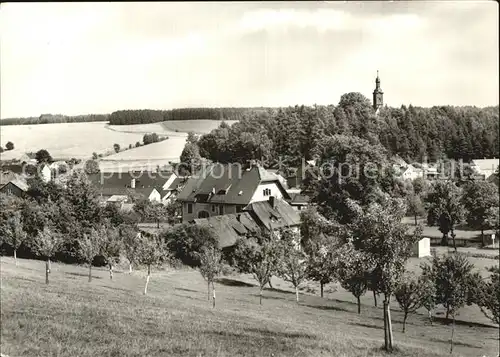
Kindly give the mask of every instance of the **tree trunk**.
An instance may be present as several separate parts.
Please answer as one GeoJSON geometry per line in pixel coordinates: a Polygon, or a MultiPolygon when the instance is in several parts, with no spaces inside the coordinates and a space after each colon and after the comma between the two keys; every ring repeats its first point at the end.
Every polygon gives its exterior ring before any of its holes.
{"type": "Polygon", "coordinates": [[[47,259],[46,264],[46,269],[45,280],[46,284],[49,284],[49,274],[50,270],[49,265],[50,259],[47,259]]]}
{"type": "Polygon", "coordinates": [[[273,289],[272,282],[271,284],[271,279],[269,279],[268,284],[271,289],[273,289]]]}
{"type": "Polygon", "coordinates": [[[109,268],[110,280],[114,279],[113,278],[113,265],[111,264],[109,264],[109,268]]]}
{"type": "Polygon", "coordinates": [[[161,221],[157,220],[157,229],[161,228],[160,227],[160,222],[161,221]]]}
{"type": "Polygon", "coordinates": [[[384,347],[387,351],[388,346],[388,342],[387,325],[387,318],[385,305],[386,305],[385,301],[384,299],[383,306],[383,310],[384,328],[384,347]]]}
{"type": "Polygon", "coordinates": [[[446,246],[448,246],[448,237],[447,233],[445,233],[447,234],[443,233],[442,242],[441,240],[441,245],[446,246]]]}
{"type": "Polygon", "coordinates": [[[446,308],[446,319],[448,322],[449,318],[449,314],[450,310],[448,305],[446,308]]]}
{"type": "Polygon", "coordinates": [[[453,312],[452,317],[452,331],[450,343],[450,355],[453,351],[453,342],[455,326],[455,315],[453,312]]]}
{"type": "Polygon", "coordinates": [[[377,294],[375,290],[373,290],[374,306],[377,307],[377,294]]]}
{"type": "Polygon", "coordinates": [[[417,226],[418,225],[417,216],[416,214],[414,218],[415,220],[415,226],[417,226]]]}
{"type": "Polygon", "coordinates": [[[481,243],[484,247],[485,244],[484,237],[484,230],[485,229],[481,228],[481,243]]]}
{"type": "Polygon", "coordinates": [[[18,266],[17,255],[17,249],[14,249],[13,255],[14,253],[15,266],[18,266]]]}
{"type": "Polygon", "coordinates": [[[144,291],[144,295],[147,295],[147,291],[148,285],[150,279],[151,267],[152,266],[148,265],[148,271],[147,275],[146,280],[144,291]]]}
{"type": "Polygon", "coordinates": [[[451,230],[451,234],[454,250],[456,252],[457,252],[456,239],[455,241],[456,234],[455,236],[454,230],[451,230]]]}
{"type": "Polygon", "coordinates": [[[298,286],[295,286],[296,300],[297,303],[299,303],[299,293],[298,286]]]}
{"type": "Polygon", "coordinates": [[[207,281],[207,300],[210,301],[210,281],[207,281]]]}
{"type": "Polygon", "coordinates": [[[406,322],[407,320],[408,313],[406,312],[404,312],[403,327],[402,332],[405,333],[406,322]]]}
{"type": "Polygon", "coordinates": [[[321,298],[325,297],[324,296],[324,286],[323,282],[320,282],[320,290],[321,298]]]}
{"type": "Polygon", "coordinates": [[[386,297],[384,300],[384,318],[386,322],[386,329],[385,334],[386,338],[385,345],[384,347],[386,351],[391,352],[392,352],[393,348],[393,339],[392,326],[389,301],[390,297],[386,297]]]}
{"type": "Polygon", "coordinates": [[[388,300],[387,307],[387,315],[388,335],[389,349],[392,353],[393,349],[393,337],[392,324],[391,317],[390,304],[388,300]]]}
{"type": "Polygon", "coordinates": [[[48,270],[50,274],[51,268],[51,261],[49,257],[48,262],[48,270]]]}
{"type": "Polygon", "coordinates": [[[92,280],[92,263],[89,263],[89,270],[88,281],[91,282],[92,280]]]}
{"type": "Polygon", "coordinates": [[[433,323],[432,311],[430,308],[428,311],[428,315],[430,322],[431,326],[433,323]]]}
{"type": "Polygon", "coordinates": [[[132,273],[133,269],[132,267],[132,263],[129,263],[129,273],[132,273]]]}
{"type": "Polygon", "coordinates": [[[216,293],[214,284],[212,281],[213,300],[213,308],[217,307],[216,306],[216,293]]]}
{"type": "Polygon", "coordinates": [[[260,290],[259,296],[260,300],[260,305],[262,305],[263,288],[261,285],[260,290]]]}
{"type": "Polygon", "coordinates": [[[358,296],[357,299],[358,315],[359,314],[361,313],[361,309],[360,296],[358,296]]]}

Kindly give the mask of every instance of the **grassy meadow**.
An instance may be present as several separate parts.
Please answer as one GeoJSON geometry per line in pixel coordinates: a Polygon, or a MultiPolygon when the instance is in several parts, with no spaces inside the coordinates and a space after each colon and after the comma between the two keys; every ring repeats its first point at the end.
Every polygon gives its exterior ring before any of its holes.
{"type": "MultiPolygon", "coordinates": [[[[207,301],[207,286],[197,271],[189,269],[153,271],[147,296],[142,295],[145,279],[145,271],[127,272],[117,271],[111,281],[105,268],[93,268],[93,282],[87,282],[87,267],[52,263],[49,286],[44,284],[44,262],[20,259],[17,268],[11,257],[1,257],[1,352],[11,357],[22,356],[192,356],[387,356],[381,349],[383,342],[383,323],[381,307],[375,308],[370,295],[363,297],[362,315],[358,315],[354,299],[347,293],[332,286],[327,287],[327,298],[323,299],[313,294],[301,294],[301,301],[298,305],[288,284],[277,279],[273,281],[274,289],[264,291],[263,306],[259,305],[258,290],[249,276],[234,275],[222,277],[216,284],[217,307],[213,308],[211,302],[207,301]]],[[[392,318],[397,351],[390,356],[449,356],[450,327],[438,316],[434,324],[430,325],[424,312],[409,317],[406,334],[401,333],[402,315],[393,302],[392,318]]],[[[498,352],[498,330],[486,320],[479,311],[472,308],[462,309],[457,321],[454,356],[496,356],[498,352]]]]}

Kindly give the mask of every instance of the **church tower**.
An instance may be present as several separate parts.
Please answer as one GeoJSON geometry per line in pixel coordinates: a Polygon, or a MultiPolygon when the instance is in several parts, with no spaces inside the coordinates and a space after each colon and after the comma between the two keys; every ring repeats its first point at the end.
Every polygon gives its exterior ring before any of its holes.
{"type": "Polygon", "coordinates": [[[379,75],[377,69],[376,86],[376,87],[373,93],[373,107],[378,113],[379,109],[383,106],[383,92],[381,88],[380,87],[380,80],[379,75]]]}

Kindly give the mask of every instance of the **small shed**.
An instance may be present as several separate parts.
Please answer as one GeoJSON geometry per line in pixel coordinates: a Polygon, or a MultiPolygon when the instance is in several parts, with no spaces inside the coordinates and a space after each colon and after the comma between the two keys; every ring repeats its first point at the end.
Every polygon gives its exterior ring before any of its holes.
{"type": "Polygon", "coordinates": [[[428,238],[423,238],[416,242],[412,248],[412,256],[420,258],[424,257],[431,256],[430,247],[430,239],[428,238]]]}

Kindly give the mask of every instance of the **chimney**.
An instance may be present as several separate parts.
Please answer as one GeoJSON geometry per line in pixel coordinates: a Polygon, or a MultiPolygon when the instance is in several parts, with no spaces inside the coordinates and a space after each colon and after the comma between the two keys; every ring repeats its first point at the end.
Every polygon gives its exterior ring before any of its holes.
{"type": "Polygon", "coordinates": [[[270,196],[269,198],[269,202],[272,208],[275,209],[276,205],[276,198],[274,196],[270,196]]]}
{"type": "Polygon", "coordinates": [[[135,186],[136,182],[135,178],[132,178],[131,181],[130,187],[133,189],[135,189],[135,186]]]}

